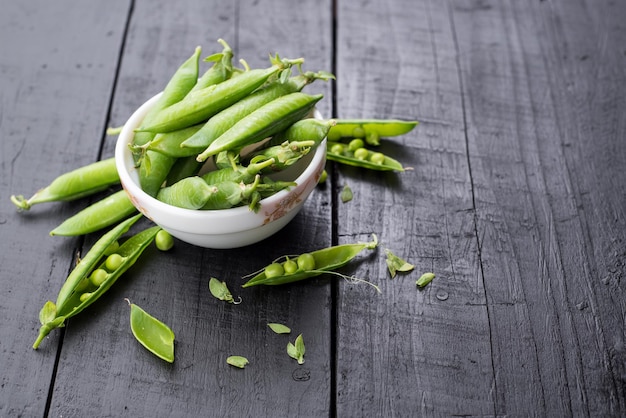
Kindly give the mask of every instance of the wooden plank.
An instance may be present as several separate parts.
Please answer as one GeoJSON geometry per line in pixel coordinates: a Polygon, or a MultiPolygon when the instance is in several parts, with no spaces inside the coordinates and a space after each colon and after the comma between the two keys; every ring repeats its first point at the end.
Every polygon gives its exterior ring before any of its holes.
{"type": "Polygon", "coordinates": [[[558,1],[527,4],[506,2],[454,2],[452,10],[456,30],[467,111],[467,130],[478,220],[482,264],[488,303],[496,381],[497,414],[554,416],[622,416],[625,410],[625,389],[623,384],[624,298],[616,272],[623,263],[624,205],[626,180],[622,169],[625,150],[621,112],[624,100],[623,37],[624,10],[608,2],[558,1]]]}
{"type": "Polygon", "coordinates": [[[0,362],[2,369],[0,380],[0,416],[43,416],[54,368],[59,334],[54,334],[36,351],[31,349],[39,328],[38,313],[45,301],[56,293],[74,259],[74,249],[80,240],[49,237],[48,232],[85,203],[48,203],[33,207],[29,212],[18,213],[8,197],[13,194],[31,195],[59,175],[71,169],[96,161],[99,156],[99,142],[103,133],[125,20],[129,5],[127,1],[99,2],[78,2],[62,0],[57,2],[3,2],[0,24],[0,172],[0,226],[3,239],[0,258],[2,294],[0,309],[4,324],[0,327],[0,362]]]}
{"type": "MultiPolygon", "coordinates": [[[[94,410],[110,416],[130,415],[143,416],[166,415],[187,416],[317,416],[327,414],[330,408],[330,287],[326,281],[314,281],[306,285],[241,289],[242,276],[259,269],[280,255],[312,250],[330,244],[330,190],[322,188],[315,191],[299,215],[282,231],[262,243],[235,250],[205,250],[178,242],[172,252],[162,254],[152,248],[101,301],[71,323],[66,332],[50,410],[53,416],[80,415],[94,410]],[[176,359],[174,365],[167,365],[150,354],[133,339],[128,324],[126,297],[169,325],[176,334],[176,359]],[[226,281],[235,296],[243,298],[240,305],[228,305],[212,297],[207,289],[210,276],[226,281]],[[307,347],[306,362],[301,367],[286,354],[286,344],[302,332],[307,347]],[[245,355],[251,364],[242,371],[226,365],[225,358],[232,354],[245,355]],[[266,322],[280,322],[292,327],[292,335],[276,335],[267,328],[266,322]]],[[[173,70],[200,44],[208,54],[222,49],[215,41],[221,36],[234,47],[238,58],[245,58],[251,66],[268,66],[268,53],[279,52],[281,56],[302,55],[307,59],[307,70],[330,70],[331,56],[330,6],[324,7],[313,1],[301,2],[297,8],[289,9],[277,1],[226,3],[217,12],[214,4],[193,1],[135,2],[120,72],[110,125],[121,125],[134,109],[158,91],[167,81],[173,70]]],[[[115,138],[106,138],[104,155],[112,155],[115,138]]],[[[330,85],[314,86],[328,94],[330,103],[330,85]]]]}
{"type": "Polygon", "coordinates": [[[373,232],[378,234],[381,244],[378,255],[347,271],[381,286],[382,294],[377,294],[368,286],[340,282],[338,294],[337,416],[488,416],[494,414],[493,383],[489,329],[475,233],[473,205],[464,131],[464,121],[453,30],[446,3],[430,1],[393,1],[383,7],[369,2],[340,2],[338,12],[337,61],[337,115],[343,117],[416,119],[422,122],[414,131],[402,137],[389,140],[380,148],[414,170],[397,174],[382,174],[339,166],[336,193],[347,183],[354,192],[354,199],[346,204],[338,203],[338,227],[339,243],[362,239],[373,232]],[[391,280],[385,264],[385,247],[416,265],[414,272],[391,280]],[[433,271],[438,277],[422,291],[416,288],[415,281],[425,271],[433,271]]]}

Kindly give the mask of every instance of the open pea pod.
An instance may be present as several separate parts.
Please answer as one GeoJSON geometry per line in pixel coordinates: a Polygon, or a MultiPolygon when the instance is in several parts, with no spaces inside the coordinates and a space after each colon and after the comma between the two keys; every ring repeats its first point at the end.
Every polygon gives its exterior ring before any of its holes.
{"type": "MultiPolygon", "coordinates": [[[[378,244],[377,237],[373,235],[373,241],[338,245],[325,248],[308,253],[292,258],[284,257],[282,273],[268,276],[268,268],[264,269],[241,286],[243,287],[250,287],[256,285],[279,285],[303,280],[323,274],[337,269],[344,266],[358,255],[363,249],[375,249],[378,244]],[[295,271],[289,273],[285,263],[293,263],[293,259],[299,260],[304,255],[313,260],[305,263],[296,263],[297,267],[295,271]]],[[[275,266],[280,263],[275,262],[270,265],[275,266]]]]}
{"type": "Polygon", "coordinates": [[[117,248],[113,254],[108,253],[117,241],[142,215],[139,214],[121,223],[101,237],[75,267],[67,278],[58,295],[56,303],[49,301],[45,303],[39,315],[41,325],[39,334],[32,348],[36,349],[44,338],[55,328],[63,327],[67,319],[76,315],[90,305],[112,286],[115,282],[126,270],[132,266],[144,250],[154,239],[157,233],[162,228],[155,226],[144,230],[134,235],[117,248]],[[91,276],[99,276],[98,282],[91,276]]]}
{"type": "Polygon", "coordinates": [[[360,158],[356,158],[357,153],[348,150],[345,144],[338,142],[328,142],[327,154],[326,155],[327,159],[338,163],[372,170],[383,171],[405,171],[405,169],[401,163],[391,157],[378,152],[373,152],[365,150],[365,147],[360,149],[369,153],[369,157],[365,156],[360,158]],[[339,150],[341,152],[334,152],[339,150]]]}
{"type": "Polygon", "coordinates": [[[419,122],[417,121],[410,121],[391,119],[335,119],[335,125],[331,127],[328,133],[328,139],[331,141],[337,141],[343,138],[365,138],[370,145],[377,145],[378,138],[383,137],[390,137],[402,135],[411,131],[419,122]]]}

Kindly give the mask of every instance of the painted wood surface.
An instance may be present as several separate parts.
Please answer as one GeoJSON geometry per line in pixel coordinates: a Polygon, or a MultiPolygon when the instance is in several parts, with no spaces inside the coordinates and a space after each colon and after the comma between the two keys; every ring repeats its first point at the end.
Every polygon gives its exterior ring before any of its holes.
{"type": "Polygon", "coordinates": [[[0,309],[0,416],[460,416],[623,416],[626,412],[626,299],[624,295],[626,178],[625,170],[626,8],[618,1],[437,1],[428,0],[289,2],[274,0],[224,2],[119,0],[104,2],[3,2],[0,17],[0,229],[2,233],[0,309]],[[384,140],[380,149],[411,169],[401,173],[380,173],[328,163],[329,181],[316,189],[300,214],[284,229],[264,242],[236,250],[205,250],[179,242],[169,254],[151,248],[101,300],[48,337],[37,351],[30,349],[39,327],[38,311],[46,300],[53,299],[76,259],[88,250],[100,234],[75,238],[49,237],[49,231],[88,203],[107,194],[68,203],[47,203],[19,213],[8,199],[11,194],[29,195],[63,172],[112,155],[116,138],[105,134],[106,127],[122,125],[135,108],[161,90],[177,66],[201,45],[205,56],[221,50],[216,39],[223,38],[253,67],[265,66],[269,53],[306,58],[305,69],[334,71],[337,81],[306,87],[325,96],[318,109],[327,117],[416,119],[421,122],[410,134],[384,140]],[[242,278],[277,257],[343,243],[368,240],[373,232],[379,237],[379,249],[340,270],[362,281],[325,276],[294,285],[241,289],[242,278]],[[172,327],[176,334],[176,360],[171,366],[152,356],[131,337],[127,297],[172,327]],[[243,303],[233,306],[216,300],[207,291],[210,276],[224,280],[243,303]],[[415,270],[391,279],[385,263],[385,248],[414,264],[415,270]],[[307,350],[303,366],[287,356],[286,345],[302,332],[307,350]],[[251,362],[243,371],[226,364],[227,355],[245,355],[251,362]],[[275,335],[266,323],[280,322],[292,327],[292,335],[275,335]],[[414,282],[426,270],[437,276],[423,291],[414,282]],[[353,200],[343,204],[339,194],[346,184],[353,190],[353,200]]]}

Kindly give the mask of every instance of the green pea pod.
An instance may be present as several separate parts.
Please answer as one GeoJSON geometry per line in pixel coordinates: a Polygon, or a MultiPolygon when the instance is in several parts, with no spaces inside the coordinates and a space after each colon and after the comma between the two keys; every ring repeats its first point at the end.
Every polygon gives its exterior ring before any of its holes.
{"type": "Polygon", "coordinates": [[[342,138],[370,138],[368,142],[371,145],[377,145],[377,138],[382,137],[390,137],[402,135],[411,131],[419,122],[417,121],[409,121],[389,119],[336,119],[336,123],[330,130],[327,138],[331,141],[338,141],[342,138]]]}
{"type": "Polygon", "coordinates": [[[137,212],[137,210],[128,197],[124,190],[121,190],[96,202],[66,220],[50,232],[50,235],[71,236],[83,235],[103,229],[116,223],[124,219],[137,212]]]}
{"type": "Polygon", "coordinates": [[[139,168],[139,180],[142,190],[153,197],[158,193],[175,163],[177,159],[154,151],[146,151],[143,161],[139,168]]]}
{"type": "Polygon", "coordinates": [[[357,158],[354,151],[349,150],[345,143],[334,142],[328,142],[326,155],[328,160],[337,162],[342,164],[374,170],[381,171],[405,171],[405,169],[400,162],[379,152],[371,153],[370,156],[378,156],[378,159],[370,158],[357,158]],[[342,152],[337,152],[338,149],[342,152]]]}
{"type": "Polygon", "coordinates": [[[289,60],[276,60],[271,67],[262,69],[253,69],[212,86],[192,92],[181,101],[159,112],[151,123],[138,129],[140,131],[145,131],[157,133],[162,132],[169,132],[185,128],[205,121],[222,110],[232,105],[247,96],[263,84],[272,76],[287,68],[294,63],[301,63],[302,60],[295,61],[289,60]]]}
{"type": "Polygon", "coordinates": [[[257,163],[260,161],[269,160],[273,160],[274,162],[262,171],[264,174],[281,171],[292,165],[309,153],[312,148],[317,145],[315,141],[311,140],[307,140],[303,141],[299,141],[285,142],[280,145],[276,145],[253,153],[250,160],[251,163],[257,163]]]}
{"type": "Polygon", "coordinates": [[[166,181],[166,185],[172,185],[185,178],[195,176],[198,174],[203,164],[196,161],[195,156],[188,157],[178,158],[170,170],[167,176],[166,181]]]}
{"type": "Polygon", "coordinates": [[[149,150],[161,153],[175,158],[187,157],[196,155],[204,149],[204,147],[193,148],[189,147],[181,147],[182,143],[191,137],[202,128],[203,124],[198,124],[190,127],[175,131],[164,133],[160,133],[155,135],[154,139],[141,147],[134,147],[142,151],[149,150]]]}
{"type": "MultiPolygon", "coordinates": [[[[303,280],[323,274],[337,269],[345,265],[357,256],[363,249],[375,249],[378,244],[376,236],[374,234],[372,242],[362,243],[344,244],[325,248],[311,252],[306,254],[308,258],[312,258],[313,264],[310,260],[307,265],[298,263],[299,265],[297,270],[291,274],[283,273],[267,277],[264,269],[241,286],[248,287],[256,285],[279,285],[303,280]]],[[[281,258],[289,259],[286,256],[281,258]]],[[[275,261],[272,265],[277,263],[275,261]]]]}
{"type": "Polygon", "coordinates": [[[175,336],[172,330],[165,324],[146,312],[145,310],[127,300],[130,306],[130,322],[131,330],[136,340],[142,344],[145,348],[158,357],[170,363],[174,363],[174,342],[175,336]]]}
{"type": "Polygon", "coordinates": [[[42,324],[37,338],[33,346],[35,350],[52,329],[64,326],[65,320],[79,313],[96,300],[132,265],[158,232],[159,227],[152,227],[133,236],[117,248],[114,254],[107,255],[109,250],[118,240],[143,215],[139,214],[122,222],[101,237],[78,263],[66,279],[57,296],[56,303],[49,301],[44,304],[39,316],[42,324]],[[97,287],[90,281],[90,276],[95,270],[104,269],[107,277],[97,287]],[[114,265],[115,269],[111,271],[106,267],[108,257],[121,258],[121,263],[114,265]]]}
{"type": "Polygon", "coordinates": [[[202,89],[218,83],[231,77],[233,73],[233,68],[232,64],[233,52],[230,46],[222,39],[218,39],[218,42],[224,47],[221,53],[214,54],[204,59],[205,62],[211,62],[215,63],[197,80],[197,82],[192,89],[192,91],[200,90],[202,89]]]}
{"type": "MultiPolygon", "coordinates": [[[[181,64],[172,76],[163,90],[162,94],[157,101],[149,110],[143,120],[142,125],[151,124],[153,120],[159,112],[183,99],[193,88],[197,84],[199,68],[199,60],[201,48],[197,47],[191,57],[181,64]]],[[[136,132],[133,139],[133,144],[137,146],[142,146],[154,139],[154,133],[136,132]]]]}
{"type": "Polygon", "coordinates": [[[183,147],[188,147],[194,150],[200,148],[199,152],[207,148],[211,143],[235,124],[235,123],[262,106],[279,97],[292,93],[300,91],[307,85],[316,79],[322,77],[317,73],[308,72],[292,77],[284,83],[279,79],[274,80],[261,88],[211,117],[202,128],[180,145],[183,147]]]}
{"type": "Polygon", "coordinates": [[[307,114],[324,95],[309,95],[298,91],[278,98],[262,106],[240,120],[213,142],[197,157],[198,161],[204,161],[210,156],[215,155],[226,150],[244,147],[271,136],[287,128],[307,114]]]}
{"type": "Polygon", "coordinates": [[[55,179],[47,186],[39,190],[31,198],[26,199],[22,196],[11,196],[11,200],[20,210],[28,210],[32,205],[46,202],[61,201],[69,201],[88,196],[104,190],[110,186],[115,184],[119,184],[119,175],[116,167],[114,158],[110,158],[89,164],[61,175],[55,179]]]}

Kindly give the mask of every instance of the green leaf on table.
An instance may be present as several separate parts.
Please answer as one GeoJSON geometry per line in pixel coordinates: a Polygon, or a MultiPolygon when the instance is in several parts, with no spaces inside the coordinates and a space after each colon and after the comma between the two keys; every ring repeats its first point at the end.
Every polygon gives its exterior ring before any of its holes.
{"type": "Polygon", "coordinates": [[[219,280],[215,278],[211,277],[209,281],[209,289],[212,295],[217,299],[225,301],[229,303],[234,303],[234,299],[225,282],[219,280]]]}
{"type": "Polygon", "coordinates": [[[427,272],[427,273],[422,274],[420,278],[416,281],[416,285],[421,288],[423,288],[435,278],[435,274],[431,272],[427,272]]]}
{"type": "Polygon", "coordinates": [[[269,323],[267,324],[270,329],[277,334],[288,334],[292,331],[291,330],[290,328],[282,324],[278,323],[269,323]]]}
{"type": "Polygon", "coordinates": [[[414,265],[411,264],[396,255],[390,250],[386,249],[385,251],[387,256],[386,261],[387,266],[392,278],[394,278],[397,272],[408,272],[414,269],[414,265]]]}
{"type": "Polygon", "coordinates": [[[343,203],[347,203],[353,199],[353,193],[350,187],[346,184],[345,184],[341,192],[340,197],[343,203]]]}
{"type": "Polygon", "coordinates": [[[230,356],[225,360],[228,364],[238,368],[242,368],[243,369],[249,363],[248,359],[242,356],[232,355],[234,356],[230,356]]]}
{"type": "Polygon", "coordinates": [[[294,343],[289,342],[287,346],[287,352],[289,356],[298,361],[299,364],[303,364],[304,362],[305,347],[304,344],[302,334],[299,334],[294,343]]]}

